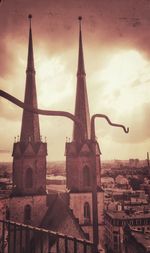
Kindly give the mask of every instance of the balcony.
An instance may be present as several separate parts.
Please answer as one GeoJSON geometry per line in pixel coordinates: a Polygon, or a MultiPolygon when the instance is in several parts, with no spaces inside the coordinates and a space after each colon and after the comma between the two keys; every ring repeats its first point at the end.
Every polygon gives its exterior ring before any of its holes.
{"type": "Polygon", "coordinates": [[[13,222],[12,221],[8,221],[0,220],[0,253],[71,253],[94,253],[93,247],[93,243],[87,240],[78,239],[64,234],[58,233],[40,228],[13,222]]]}

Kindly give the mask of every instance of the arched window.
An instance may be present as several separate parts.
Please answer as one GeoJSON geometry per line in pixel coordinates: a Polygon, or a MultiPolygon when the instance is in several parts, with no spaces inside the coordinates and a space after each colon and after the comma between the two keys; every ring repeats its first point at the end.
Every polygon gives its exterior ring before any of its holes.
{"type": "Polygon", "coordinates": [[[86,224],[91,222],[91,217],[90,210],[90,206],[88,202],[85,202],[84,207],[84,223],[86,223],[86,224]]]}
{"type": "Polygon", "coordinates": [[[91,185],[90,174],[90,170],[88,166],[85,166],[83,169],[83,180],[84,186],[90,186],[91,185]]]}
{"type": "Polygon", "coordinates": [[[31,168],[28,168],[26,171],[25,180],[25,184],[26,188],[32,188],[33,184],[33,172],[31,168]]]}
{"type": "Polygon", "coordinates": [[[24,219],[25,223],[31,220],[31,206],[30,205],[26,205],[24,209],[24,219]]]}

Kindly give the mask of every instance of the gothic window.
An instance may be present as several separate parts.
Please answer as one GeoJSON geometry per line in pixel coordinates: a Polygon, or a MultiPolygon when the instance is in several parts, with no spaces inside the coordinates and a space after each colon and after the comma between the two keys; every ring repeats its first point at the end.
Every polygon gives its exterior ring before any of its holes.
{"type": "Polygon", "coordinates": [[[91,221],[90,206],[88,202],[85,202],[84,207],[84,223],[89,224],[91,221]]]}
{"type": "Polygon", "coordinates": [[[90,186],[91,185],[90,174],[90,170],[88,166],[85,166],[83,169],[83,180],[84,186],[90,186]]]}
{"type": "Polygon", "coordinates": [[[33,172],[31,168],[28,168],[26,171],[25,180],[25,184],[26,188],[32,188],[33,184],[33,172]]]}
{"type": "Polygon", "coordinates": [[[31,206],[30,205],[26,205],[24,209],[24,221],[27,222],[31,220],[31,206]]]}

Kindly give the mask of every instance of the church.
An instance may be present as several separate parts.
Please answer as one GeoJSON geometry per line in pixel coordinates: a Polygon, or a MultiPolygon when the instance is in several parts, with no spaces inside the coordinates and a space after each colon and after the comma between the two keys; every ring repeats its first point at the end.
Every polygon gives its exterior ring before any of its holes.
{"type": "MultiPolygon", "coordinates": [[[[51,192],[47,193],[46,188],[46,169],[47,143],[42,141],[41,137],[40,128],[39,115],[30,111],[23,109],[20,139],[13,144],[13,187],[11,195],[9,198],[9,220],[61,233],[81,239],[85,239],[93,242],[94,246],[94,252],[100,252],[100,248],[104,241],[104,221],[103,217],[104,201],[104,194],[101,188],[101,167],[100,156],[101,154],[98,142],[91,138],[91,122],[89,110],[88,94],[87,92],[82,37],[81,17],[79,17],[79,47],[77,73],[76,100],[75,103],[75,116],[82,124],[82,128],[74,121],[73,139],[65,144],[66,167],[66,193],[51,192]]],[[[24,105],[34,109],[38,108],[38,98],[36,90],[36,84],[33,47],[31,20],[32,16],[29,14],[29,32],[28,53],[26,75],[25,93],[24,100],[24,105]]]]}

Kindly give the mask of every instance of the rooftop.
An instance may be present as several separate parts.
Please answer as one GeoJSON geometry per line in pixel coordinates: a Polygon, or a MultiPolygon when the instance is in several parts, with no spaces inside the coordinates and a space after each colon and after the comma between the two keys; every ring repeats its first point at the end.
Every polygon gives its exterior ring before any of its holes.
{"type": "Polygon", "coordinates": [[[123,220],[130,219],[138,219],[142,218],[140,219],[144,218],[142,219],[146,218],[150,218],[150,210],[147,212],[139,211],[132,213],[129,214],[123,211],[112,211],[110,210],[106,212],[112,219],[122,219],[120,220],[125,219],[123,220]]]}
{"type": "Polygon", "coordinates": [[[135,231],[131,230],[132,237],[133,236],[136,240],[136,241],[144,246],[147,250],[148,251],[150,251],[150,233],[143,233],[139,231],[135,231]]]}

